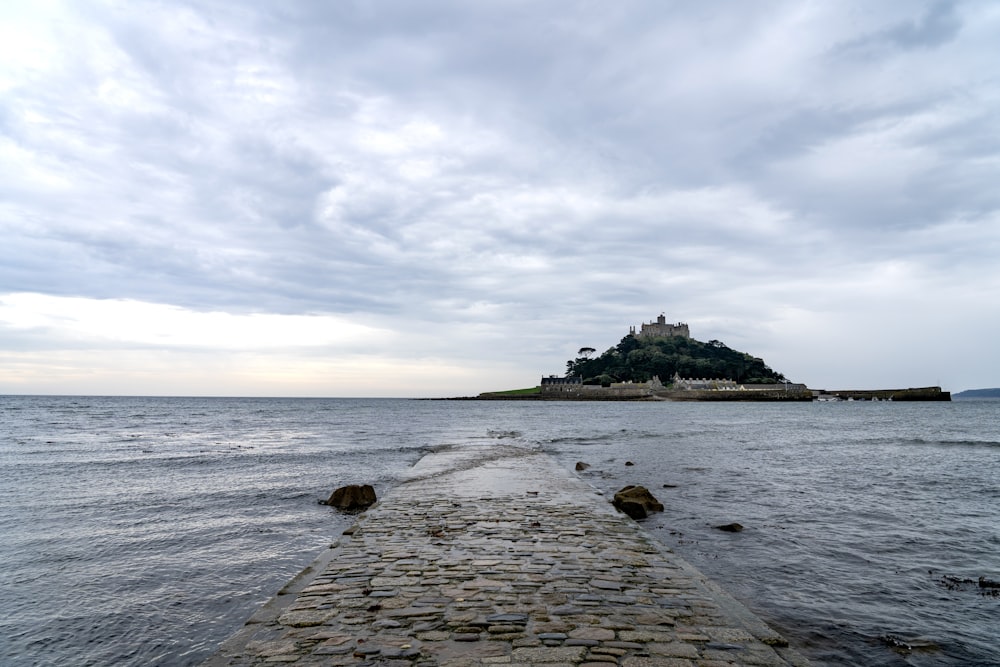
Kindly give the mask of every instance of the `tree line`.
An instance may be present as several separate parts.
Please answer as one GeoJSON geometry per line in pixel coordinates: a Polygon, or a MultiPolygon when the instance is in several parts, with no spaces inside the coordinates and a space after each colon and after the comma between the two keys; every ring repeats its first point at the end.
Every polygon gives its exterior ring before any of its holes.
{"type": "Polygon", "coordinates": [[[577,358],[567,362],[567,376],[580,376],[585,384],[609,384],[613,382],[646,382],[656,376],[667,385],[676,373],[685,378],[730,379],[742,384],[764,384],[785,382],[784,375],[774,371],[761,359],[730,348],[720,341],[712,340],[707,343],[684,337],[640,338],[630,334],[623,338],[620,343],[598,356],[592,356],[596,349],[587,347],[581,348],[577,358]]]}

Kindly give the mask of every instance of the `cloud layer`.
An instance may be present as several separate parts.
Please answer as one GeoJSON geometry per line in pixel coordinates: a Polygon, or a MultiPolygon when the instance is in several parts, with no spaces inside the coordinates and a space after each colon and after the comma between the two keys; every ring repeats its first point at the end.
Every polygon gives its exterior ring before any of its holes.
{"type": "Polygon", "coordinates": [[[998,80],[1000,11],[986,2],[766,3],[624,2],[611,7],[582,2],[126,3],[31,3],[0,11],[0,392],[441,395],[534,384],[541,373],[559,372],[579,346],[610,347],[632,326],[660,314],[691,323],[693,336],[753,352],[795,380],[822,387],[942,384],[953,390],[998,384],[1000,314],[991,301],[1000,288],[1000,125],[998,80]],[[213,368],[205,377],[163,370],[165,356],[173,367],[213,368]]]}

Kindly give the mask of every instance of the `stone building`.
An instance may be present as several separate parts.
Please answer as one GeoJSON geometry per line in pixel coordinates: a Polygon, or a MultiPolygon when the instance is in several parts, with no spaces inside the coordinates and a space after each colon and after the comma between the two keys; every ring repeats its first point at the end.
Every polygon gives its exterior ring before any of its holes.
{"type": "Polygon", "coordinates": [[[549,376],[542,378],[541,391],[542,396],[568,399],[585,400],[645,399],[653,396],[655,392],[662,391],[664,387],[657,376],[648,382],[621,382],[613,383],[607,386],[597,385],[584,385],[579,377],[572,377],[562,378],[549,376]]]}
{"type": "Polygon", "coordinates": [[[667,323],[662,313],[655,322],[643,323],[638,334],[634,326],[630,327],[630,334],[639,338],[651,338],[670,337],[677,336],[685,338],[691,338],[688,324],[680,322],[675,324],[667,323]]]}
{"type": "Polygon", "coordinates": [[[677,390],[742,390],[746,388],[742,385],[738,385],[735,381],[729,379],[695,378],[682,378],[676,371],[672,381],[672,389],[677,390]]]}
{"type": "Polygon", "coordinates": [[[582,385],[582,378],[578,376],[559,377],[554,375],[549,375],[549,376],[541,378],[541,384],[543,388],[547,385],[553,386],[558,385],[582,385]]]}

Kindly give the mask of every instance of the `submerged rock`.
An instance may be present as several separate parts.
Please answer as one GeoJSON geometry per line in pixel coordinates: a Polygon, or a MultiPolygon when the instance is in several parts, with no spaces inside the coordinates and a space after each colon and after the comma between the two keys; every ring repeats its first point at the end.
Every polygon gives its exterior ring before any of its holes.
{"type": "Polygon", "coordinates": [[[715,526],[716,529],[726,532],[741,532],[744,527],[738,523],[734,522],[732,523],[715,526]]]}
{"type": "Polygon", "coordinates": [[[941,648],[934,642],[924,638],[909,638],[905,639],[893,634],[886,634],[879,637],[882,642],[898,653],[905,655],[913,651],[919,651],[930,652],[937,651],[941,648]]]}
{"type": "Polygon", "coordinates": [[[373,486],[365,484],[366,485],[349,485],[336,489],[331,495],[328,500],[322,503],[343,510],[358,510],[367,508],[376,502],[377,498],[373,486]]]}
{"type": "Polygon", "coordinates": [[[613,504],[616,508],[634,519],[643,519],[652,511],[663,511],[664,507],[644,486],[628,485],[614,495],[613,504]]]}

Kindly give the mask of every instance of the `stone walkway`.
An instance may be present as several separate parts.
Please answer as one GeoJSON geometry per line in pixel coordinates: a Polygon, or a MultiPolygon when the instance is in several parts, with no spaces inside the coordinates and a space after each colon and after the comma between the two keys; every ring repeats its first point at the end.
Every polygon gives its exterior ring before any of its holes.
{"type": "Polygon", "coordinates": [[[272,664],[317,665],[382,665],[394,667],[527,666],[642,667],[648,665],[687,667],[808,665],[779,635],[612,506],[599,492],[541,452],[502,445],[445,449],[426,456],[410,472],[410,477],[369,510],[339,541],[256,614],[205,665],[210,667],[272,664]]]}

